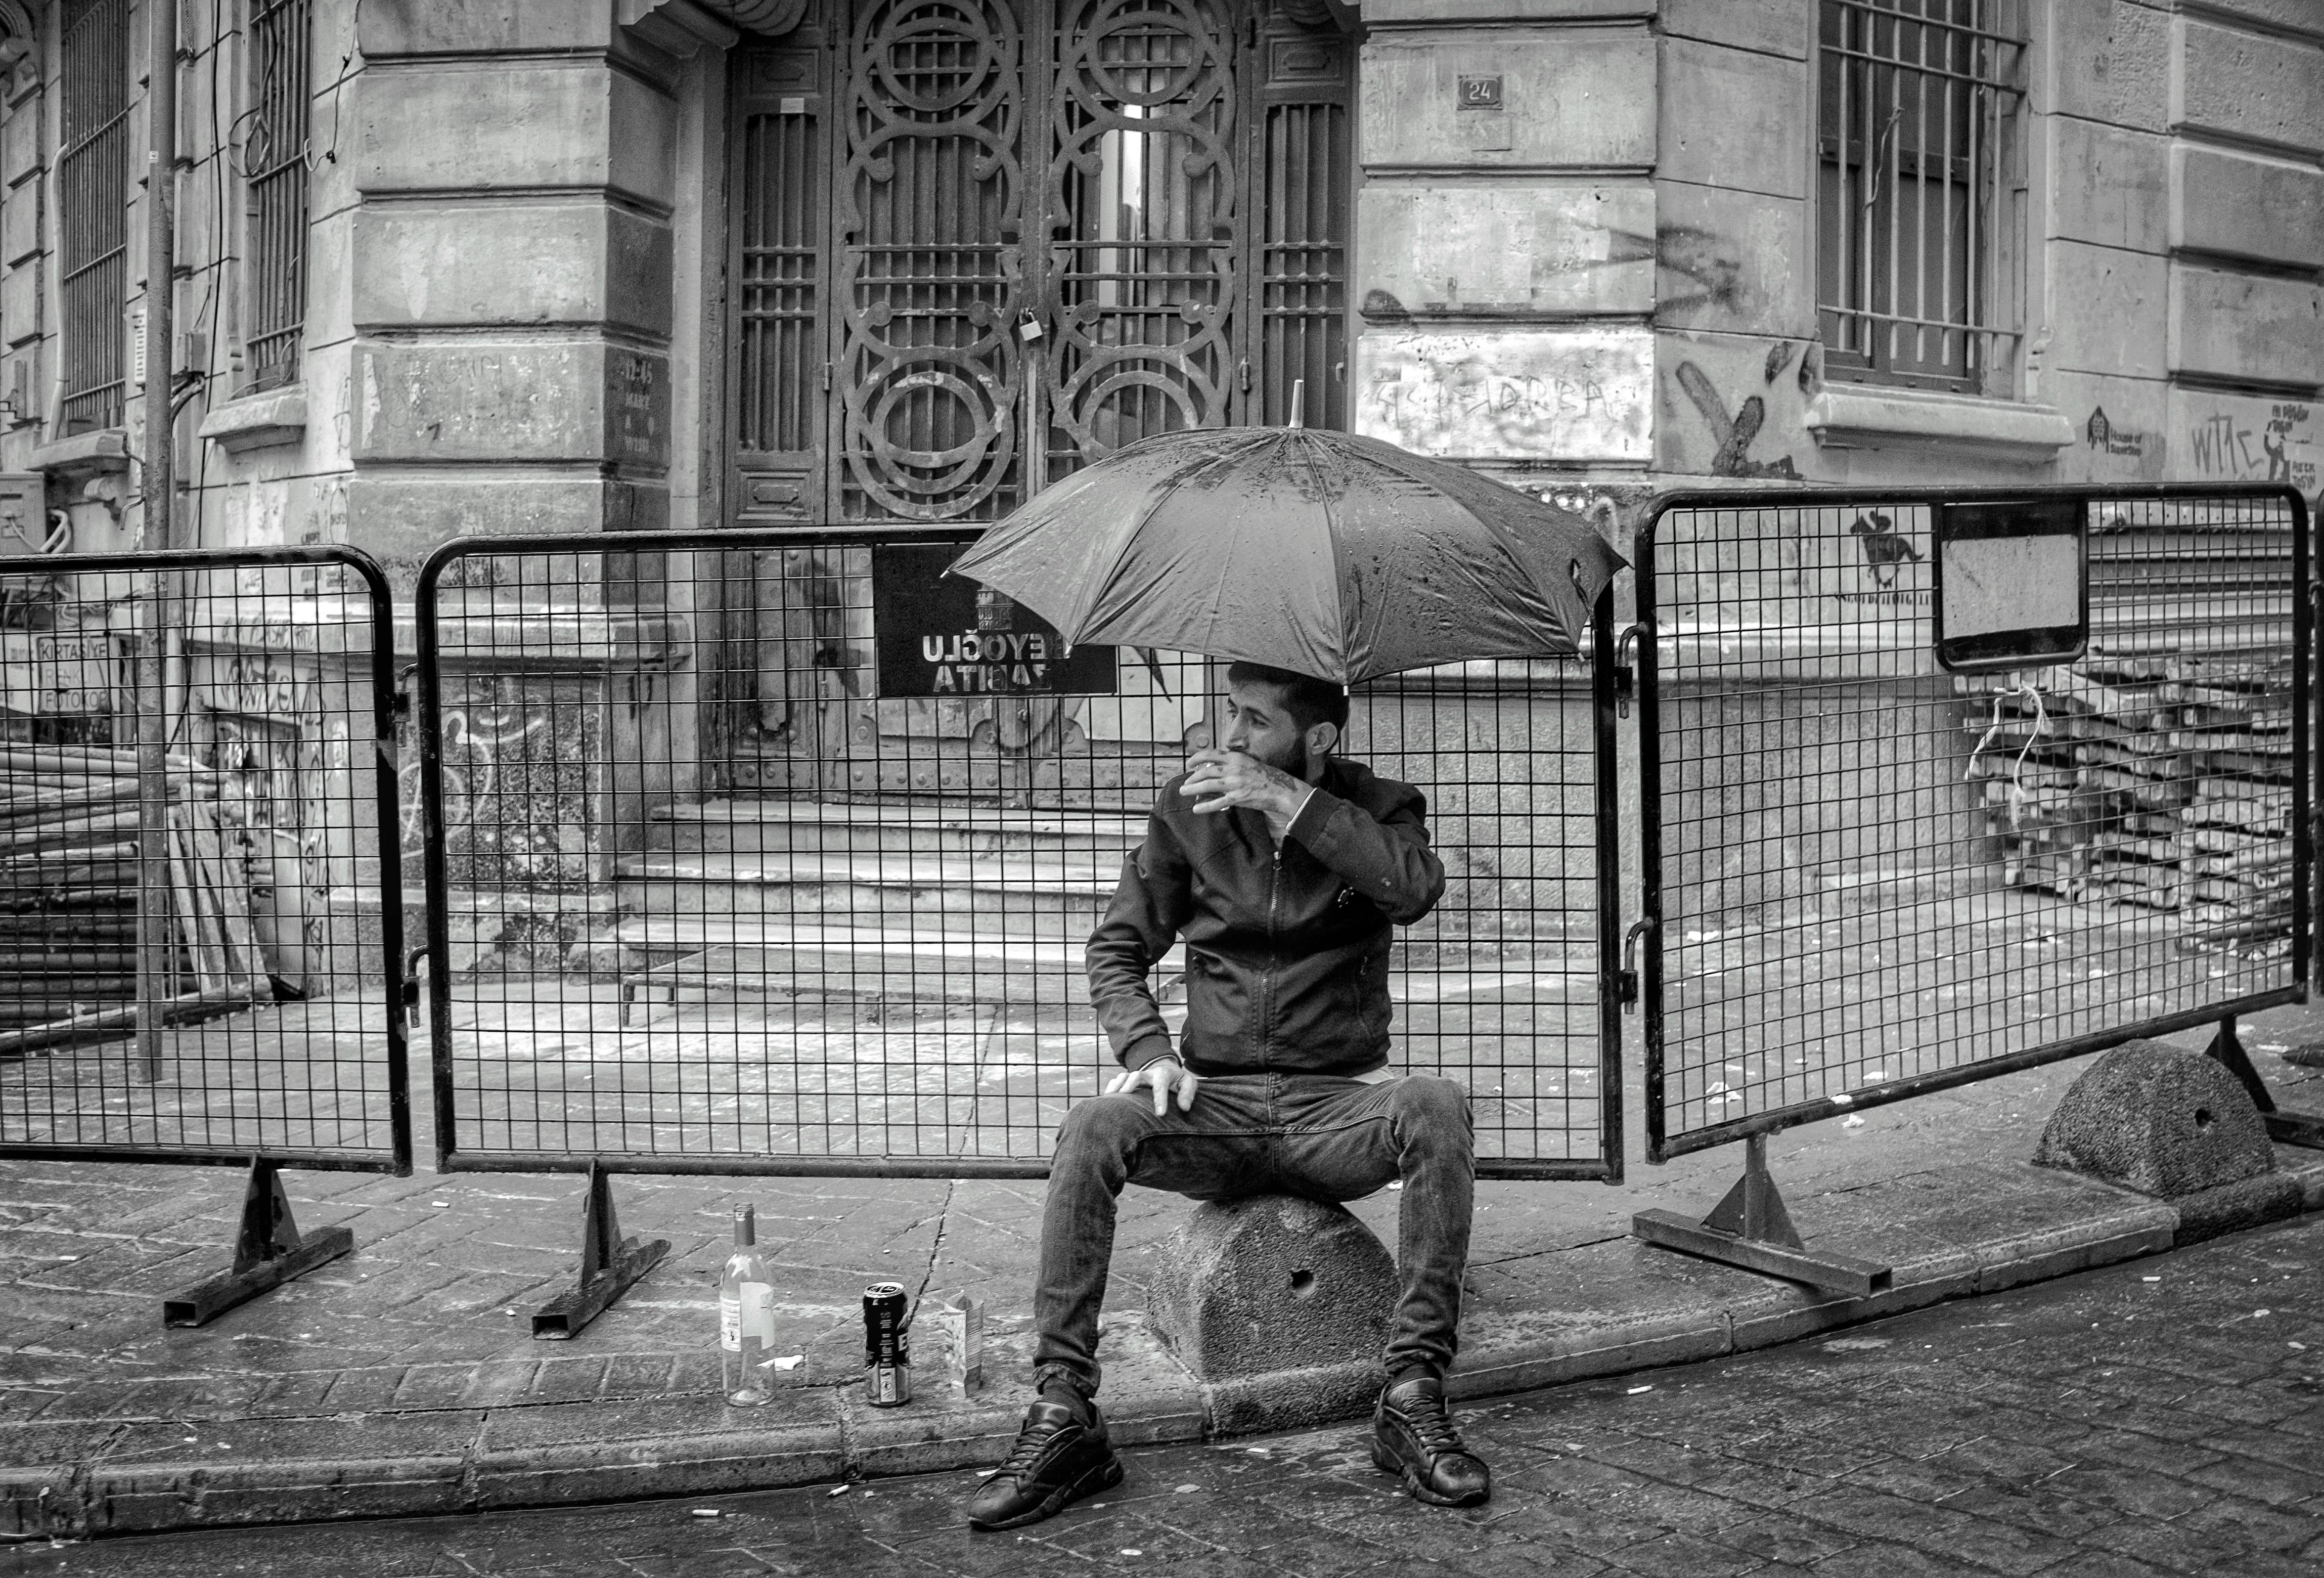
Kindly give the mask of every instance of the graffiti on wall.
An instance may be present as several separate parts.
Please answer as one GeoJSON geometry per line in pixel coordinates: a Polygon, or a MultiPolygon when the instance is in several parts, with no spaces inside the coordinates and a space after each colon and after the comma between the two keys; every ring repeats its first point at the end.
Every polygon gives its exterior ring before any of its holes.
{"type": "Polygon", "coordinates": [[[1612,328],[1480,334],[1373,330],[1360,337],[1357,351],[1356,430],[1423,455],[1515,459],[1645,460],[1650,456],[1649,392],[1653,336],[1645,329],[1612,328]]]}
{"type": "Polygon", "coordinates": [[[2222,399],[2211,403],[2189,402],[2186,419],[2189,463],[2196,478],[2287,484],[2313,500],[2324,485],[2324,434],[2316,420],[2317,407],[2310,402],[2222,399]]]}

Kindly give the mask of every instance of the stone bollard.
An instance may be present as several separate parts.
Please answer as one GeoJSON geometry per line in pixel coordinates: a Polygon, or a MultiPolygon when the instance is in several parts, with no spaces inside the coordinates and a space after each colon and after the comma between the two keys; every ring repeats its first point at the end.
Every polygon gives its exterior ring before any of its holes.
{"type": "Polygon", "coordinates": [[[2135,1041],[2107,1053],[2074,1083],[2053,1111],[2034,1158],[2036,1165],[2073,1171],[2167,1201],[2181,1215],[2174,1242],[2188,1243],[2290,1215],[2301,1210],[2301,1189],[2295,1180],[2276,1171],[2273,1149],[2259,1112],[2236,1077],[2210,1057],[2148,1041],[2135,1041]]]}
{"type": "Polygon", "coordinates": [[[1266,1195],[1201,1204],[1165,1246],[1150,1287],[1150,1324],[1194,1376],[1207,1382],[1333,1365],[1377,1366],[1400,1287],[1391,1256],[1371,1232],[1342,1206],[1288,1195],[1266,1195]]]}

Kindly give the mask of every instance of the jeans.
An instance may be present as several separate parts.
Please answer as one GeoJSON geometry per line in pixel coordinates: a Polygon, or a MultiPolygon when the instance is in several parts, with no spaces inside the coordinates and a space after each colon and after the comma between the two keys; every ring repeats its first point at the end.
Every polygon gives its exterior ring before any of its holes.
{"type": "Polygon", "coordinates": [[[1401,1179],[1397,1262],[1402,1284],[1383,1358],[1388,1373],[1422,1364],[1442,1373],[1453,1356],[1471,1225],[1474,1171],[1472,1126],[1466,1094],[1449,1079],[1418,1075],[1371,1084],[1333,1075],[1256,1074],[1204,1078],[1191,1110],[1154,1114],[1150,1088],[1087,1100],[1070,1109],[1062,1127],[1046,1196],[1036,1305],[1038,1386],[1061,1380],[1084,1396],[1095,1394],[1102,1376],[1095,1352],[1121,1187],[1128,1182],[1207,1201],[1278,1192],[1328,1202],[1351,1201],[1401,1179]]]}

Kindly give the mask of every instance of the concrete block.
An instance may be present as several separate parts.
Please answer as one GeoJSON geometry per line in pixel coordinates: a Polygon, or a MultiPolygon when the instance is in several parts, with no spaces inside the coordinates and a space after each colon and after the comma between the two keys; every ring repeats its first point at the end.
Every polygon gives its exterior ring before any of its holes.
{"type": "Polygon", "coordinates": [[[1359,299],[1367,316],[1376,320],[1405,316],[1642,313],[1652,309],[1655,284],[1655,191],[1647,182],[1640,180],[1422,188],[1371,184],[1358,193],[1359,299]]]}
{"type": "Polygon", "coordinates": [[[1363,50],[1360,157],[1368,167],[1500,168],[1614,167],[1644,170],[1655,164],[1655,55],[1653,38],[1642,28],[1606,28],[1558,36],[1469,29],[1374,34],[1363,50]],[[1504,108],[1499,111],[1462,110],[1457,102],[1459,78],[1471,75],[1502,78],[1504,108]]]}
{"type": "Polygon", "coordinates": [[[2312,44],[2252,33],[2184,16],[2171,18],[2172,44],[2168,104],[2169,124],[2174,129],[2201,130],[2312,153],[2324,150],[2324,51],[2312,44]]]}
{"type": "MultiPolygon", "coordinates": [[[[37,260],[9,270],[0,280],[0,331],[5,331],[11,347],[23,344],[28,339],[36,338],[42,333],[43,296],[37,260]]],[[[40,388],[38,397],[44,403],[48,392],[40,388]]]]}
{"type": "Polygon", "coordinates": [[[2163,129],[2169,92],[2171,51],[2170,17],[2134,0],[2078,0],[2048,8],[2051,109],[2059,114],[2105,122],[2118,126],[2158,132],[2163,129]]]}
{"type": "Polygon", "coordinates": [[[1655,321],[1660,328],[1719,330],[1729,333],[1807,338],[1816,334],[1814,268],[1808,244],[1809,210],[1806,202],[1666,180],[1656,185],[1655,321]]]}
{"type": "Polygon", "coordinates": [[[1377,1238],[1342,1207],[1285,1195],[1202,1204],[1163,1248],[1148,1316],[1152,1328],[1197,1378],[1213,1380],[1343,1361],[1378,1368],[1398,1287],[1394,1261],[1377,1238]]]}
{"type": "Polygon", "coordinates": [[[2164,344],[2155,332],[2156,307],[2166,300],[2171,267],[2162,256],[2061,240],[2049,247],[2047,319],[2051,336],[2050,364],[2075,371],[2158,378],[2165,374],[2164,344]]]}
{"type": "Polygon", "coordinates": [[[2172,450],[2172,470],[2175,476],[2198,481],[2286,482],[2311,499],[2324,487],[2324,406],[2312,401],[2238,395],[2173,387],[2169,395],[2167,433],[2172,450]]]}
{"type": "Polygon", "coordinates": [[[591,460],[660,467],[668,461],[669,386],[668,356],[591,338],[504,343],[363,341],[355,348],[355,455],[358,461],[591,460]]]}
{"type": "Polygon", "coordinates": [[[354,332],[352,300],[356,266],[356,210],[344,210],[311,219],[308,233],[309,259],[308,309],[305,323],[305,339],[309,346],[350,339],[354,332]]]}
{"type": "Polygon", "coordinates": [[[2204,9],[2222,17],[2231,17],[2324,42],[2324,8],[2318,7],[2312,0],[2203,0],[2204,9]]]}
{"type": "Polygon", "coordinates": [[[548,202],[462,202],[365,208],[355,217],[354,321],[365,328],[605,322],[665,337],[671,328],[671,234],[667,225],[597,200],[548,202]]]}
{"type": "Polygon", "coordinates": [[[614,8],[609,5],[531,5],[503,0],[370,0],[357,10],[358,39],[363,55],[371,61],[413,56],[600,48],[610,42],[614,8]]]}
{"type": "Polygon", "coordinates": [[[2324,269],[2324,172],[2315,168],[2235,151],[2178,143],[2171,149],[2168,240],[2171,246],[2310,269],[2324,269]]]}
{"type": "Polygon", "coordinates": [[[36,257],[42,248],[42,195],[38,187],[27,187],[9,193],[0,202],[0,263],[16,265],[36,257]]]}
{"type": "Polygon", "coordinates": [[[2159,481],[2170,475],[2172,461],[2167,384],[2156,381],[2049,369],[2042,374],[2035,399],[2063,414],[2075,437],[2058,455],[2057,481],[2108,483],[2159,481]]]}
{"type": "Polygon", "coordinates": [[[457,536],[477,534],[521,536],[539,533],[659,528],[666,519],[667,495],[654,484],[608,480],[590,467],[545,475],[536,467],[505,475],[464,467],[457,471],[416,473],[390,470],[358,472],[346,486],[346,540],[363,548],[382,562],[400,588],[410,588],[420,563],[440,544],[457,536]]]}
{"type": "Polygon", "coordinates": [[[2313,386],[2324,382],[2324,288],[2310,281],[2244,275],[2175,263],[2171,266],[2168,362],[2171,372],[2227,378],[2245,378],[2313,386]]]}
{"type": "Polygon", "coordinates": [[[2167,238],[2166,213],[2170,193],[2169,141],[2160,136],[2063,116],[2051,116],[2045,123],[2051,130],[2049,236],[2135,251],[2162,252],[2167,238]]]}
{"type": "Polygon", "coordinates": [[[355,79],[349,119],[356,183],[363,193],[484,191],[503,188],[612,189],[664,206],[674,200],[675,106],[655,91],[597,61],[575,60],[367,70],[355,79]]]}
{"type": "Polygon", "coordinates": [[[0,126],[0,183],[13,189],[41,170],[42,163],[42,129],[44,123],[38,95],[15,106],[0,126]]]}
{"type": "Polygon", "coordinates": [[[1807,59],[1816,40],[1818,7],[1814,0],[1758,0],[1738,5],[1733,0],[1662,0],[1659,28],[1665,33],[1800,60],[1807,59]]]}
{"type": "Polygon", "coordinates": [[[1807,196],[1809,72],[1806,64],[1688,39],[1666,38],[1662,42],[1658,176],[1667,179],[1791,198],[1807,196]]]}
{"type": "Polygon", "coordinates": [[[1657,469],[1697,476],[1727,476],[1797,480],[1812,475],[1817,449],[1803,426],[1809,401],[1818,387],[1812,345],[1781,337],[1703,333],[1665,333],[1656,336],[1655,360],[1654,456],[1657,469]]]}
{"type": "Polygon", "coordinates": [[[1642,20],[1654,16],[1657,8],[1656,0],[1367,0],[1362,8],[1363,21],[1370,26],[1403,23],[1441,24],[1467,23],[1545,23],[1642,20]]]}
{"type": "Polygon", "coordinates": [[[1469,457],[1644,461],[1649,457],[1652,338],[1646,330],[1625,327],[1603,328],[1513,329],[1497,332],[1370,329],[1359,337],[1355,355],[1355,430],[1424,454],[1469,457]]]}
{"type": "Polygon", "coordinates": [[[2053,1110],[2034,1159],[2036,1165],[2076,1172],[2168,1200],[2264,1175],[2273,1171],[2273,1153],[2259,1112],[2238,1082],[2218,1063],[2204,1054],[2141,1040],[2111,1050],[2080,1076],[2053,1110]]]}

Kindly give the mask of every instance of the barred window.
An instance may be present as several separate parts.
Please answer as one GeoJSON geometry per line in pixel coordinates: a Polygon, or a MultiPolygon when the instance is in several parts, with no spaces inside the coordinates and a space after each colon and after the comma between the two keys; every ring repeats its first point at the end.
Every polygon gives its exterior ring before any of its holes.
{"type": "Polygon", "coordinates": [[[127,208],[129,171],[127,0],[74,0],[64,8],[61,50],[61,144],[58,164],[63,382],[59,437],[119,427],[124,425],[127,208]]]}
{"type": "Polygon", "coordinates": [[[249,110],[243,161],[247,190],[245,390],[257,392],[297,380],[306,306],[312,0],[254,0],[248,31],[249,110]]]}
{"type": "Polygon", "coordinates": [[[2026,48],[2024,0],[1821,0],[1819,50],[1818,305],[1827,373],[1839,378],[2002,393],[2017,340],[2018,175],[2026,48]]]}

